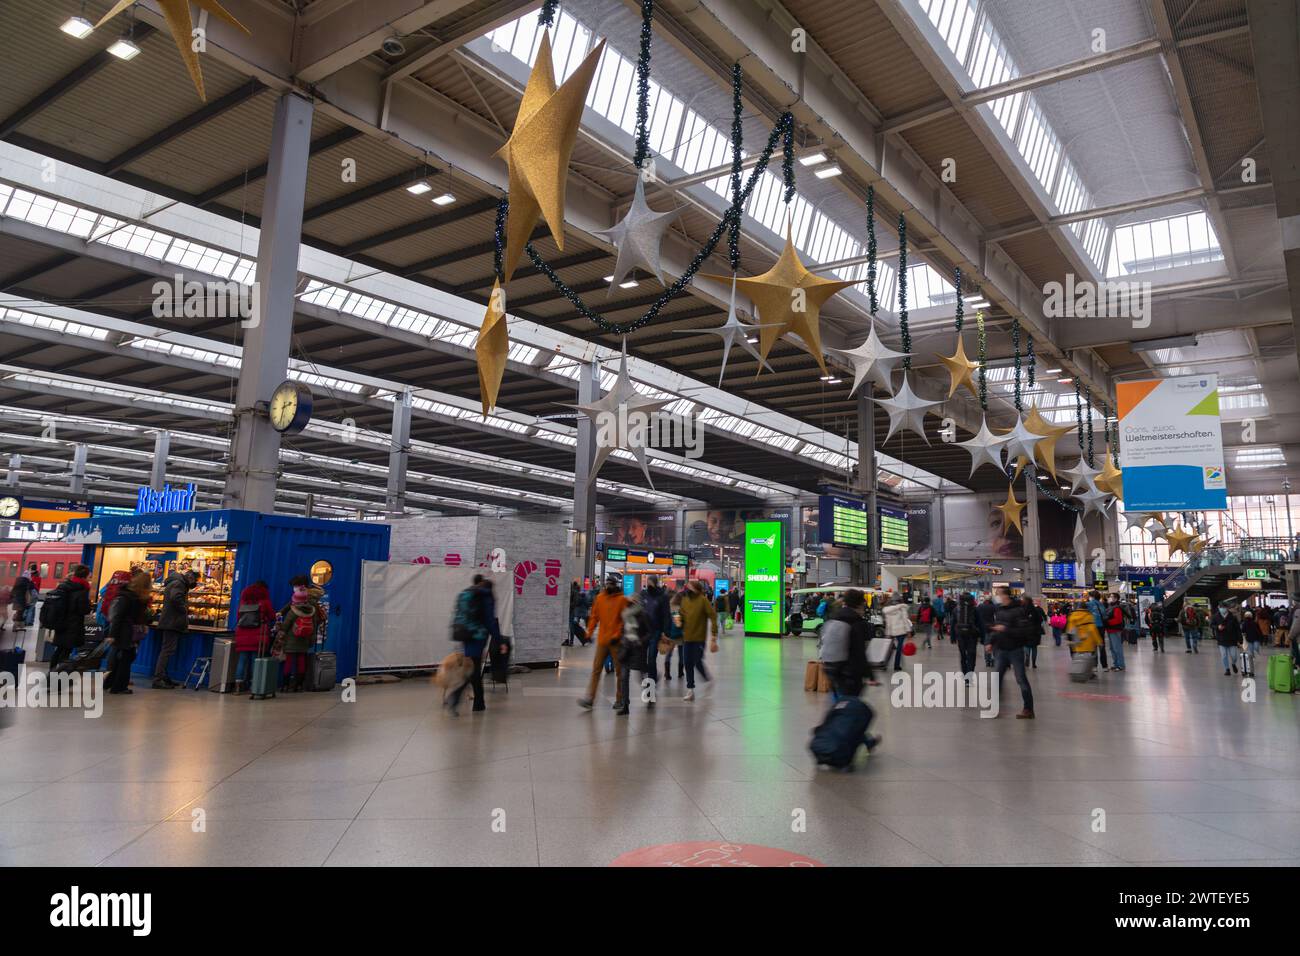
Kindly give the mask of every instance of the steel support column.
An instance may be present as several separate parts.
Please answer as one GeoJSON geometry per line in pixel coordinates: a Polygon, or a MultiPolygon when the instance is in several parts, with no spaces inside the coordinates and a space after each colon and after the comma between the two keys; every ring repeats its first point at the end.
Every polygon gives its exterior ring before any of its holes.
{"type": "Polygon", "coordinates": [[[868,545],[864,555],[858,550],[853,551],[853,583],[871,587],[876,586],[879,573],[878,547],[879,543],[879,520],[877,504],[877,466],[875,454],[875,403],[870,400],[874,386],[869,383],[858,395],[857,406],[858,455],[856,489],[866,500],[869,526],[868,545]]]}
{"type": "Polygon", "coordinates": [[[1026,507],[1025,511],[1023,540],[1024,546],[1024,559],[1023,572],[1024,592],[1037,601],[1042,599],[1042,584],[1043,578],[1042,549],[1039,518],[1039,493],[1036,483],[1027,473],[1025,479],[1026,507]]]}
{"type": "Polygon", "coordinates": [[[87,454],[87,445],[83,443],[78,443],[74,446],[74,450],[69,489],[73,495],[82,495],[85,491],[85,485],[87,454]]]}
{"type": "Polygon", "coordinates": [[[273,391],[286,378],[292,333],[298,260],[310,146],[313,103],[299,96],[286,93],[276,104],[259,242],[256,287],[258,312],[255,323],[246,330],[243,345],[243,362],[238,383],[230,464],[222,500],[223,507],[273,513],[279,464],[280,434],[271,426],[266,410],[273,391]]]}
{"type": "Polygon", "coordinates": [[[150,488],[156,491],[161,491],[166,481],[167,463],[170,445],[170,432],[163,430],[156,433],[153,456],[151,467],[150,488]]]}
{"type": "Polygon", "coordinates": [[[412,397],[412,389],[405,389],[396,398],[393,404],[391,435],[391,443],[387,481],[386,509],[390,514],[404,515],[408,466],[410,454],[410,440],[412,397]]]}
{"type": "MultiPolygon", "coordinates": [[[[594,577],[595,545],[595,520],[597,497],[596,483],[592,477],[592,469],[596,452],[594,424],[588,416],[581,416],[578,420],[575,454],[573,523],[575,556],[578,560],[582,578],[594,577]]],[[[593,359],[581,365],[577,391],[579,404],[588,404],[596,401],[601,397],[599,361],[593,359]]]]}

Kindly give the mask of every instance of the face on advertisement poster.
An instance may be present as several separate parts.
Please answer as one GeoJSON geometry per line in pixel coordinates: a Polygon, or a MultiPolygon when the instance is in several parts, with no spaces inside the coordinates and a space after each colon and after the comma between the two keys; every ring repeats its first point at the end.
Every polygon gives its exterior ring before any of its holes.
{"type": "Polygon", "coordinates": [[[676,517],[673,513],[645,513],[603,514],[598,522],[598,529],[607,533],[601,538],[604,543],[622,546],[660,548],[670,548],[676,545],[676,517]]]}

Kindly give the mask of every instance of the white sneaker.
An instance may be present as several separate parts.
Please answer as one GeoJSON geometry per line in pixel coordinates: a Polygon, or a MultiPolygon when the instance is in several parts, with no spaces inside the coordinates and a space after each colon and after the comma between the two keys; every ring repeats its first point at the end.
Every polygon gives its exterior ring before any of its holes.
{"type": "Polygon", "coordinates": [[[695,698],[695,693],[693,689],[687,690],[683,697],[683,701],[693,701],[695,698]]]}

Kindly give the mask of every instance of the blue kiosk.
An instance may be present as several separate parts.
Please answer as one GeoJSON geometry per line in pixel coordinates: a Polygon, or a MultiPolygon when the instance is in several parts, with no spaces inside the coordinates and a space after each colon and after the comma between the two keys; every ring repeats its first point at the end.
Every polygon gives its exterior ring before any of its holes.
{"type": "MultiPolygon", "coordinates": [[[[167,512],[77,519],[69,522],[65,541],[83,546],[82,562],[92,568],[91,581],[96,595],[115,571],[148,570],[155,580],[156,608],[165,579],[172,571],[194,569],[200,578],[189,598],[190,611],[189,630],[168,665],[169,677],[184,680],[196,658],[211,654],[214,638],[232,633],[240,590],[256,580],[266,581],[276,609],[290,602],[292,577],[308,574],[324,591],[329,613],[325,649],[336,654],[338,680],[357,674],[362,560],[388,560],[390,529],[386,524],[296,517],[239,510],[167,512]]],[[[152,631],[139,648],[133,673],[151,675],[158,655],[158,641],[152,631]]]]}

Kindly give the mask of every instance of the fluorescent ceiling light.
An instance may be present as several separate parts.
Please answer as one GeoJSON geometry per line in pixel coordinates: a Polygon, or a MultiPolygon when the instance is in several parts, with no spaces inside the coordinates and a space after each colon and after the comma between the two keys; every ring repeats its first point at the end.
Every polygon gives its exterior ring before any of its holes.
{"type": "Polygon", "coordinates": [[[842,379],[836,378],[831,378],[827,380],[827,384],[840,384],[842,381],[842,379]]]}
{"type": "Polygon", "coordinates": [[[1140,341],[1131,343],[1131,350],[1135,352],[1194,347],[1198,345],[1198,338],[1195,333],[1186,335],[1140,341]]]}
{"type": "Polygon", "coordinates": [[[427,182],[422,180],[407,187],[407,191],[414,195],[421,195],[432,190],[432,186],[427,182]]]}
{"type": "Polygon", "coordinates": [[[141,51],[139,47],[129,38],[124,35],[107,48],[107,52],[120,59],[126,61],[130,60],[137,56],[141,51]]]}
{"type": "Polygon", "coordinates": [[[1058,374],[1064,370],[1060,368],[1053,368],[1051,369],[1046,369],[1044,374],[1049,375],[1058,374]]]}
{"type": "Polygon", "coordinates": [[[800,158],[799,161],[803,166],[813,166],[827,161],[827,155],[823,152],[817,152],[800,158]]]}
{"type": "Polygon", "coordinates": [[[1071,384],[1074,380],[1071,378],[1061,378],[1056,381],[1061,384],[1071,384]]]}
{"type": "Polygon", "coordinates": [[[89,35],[93,30],[93,24],[83,16],[72,16],[59,27],[61,31],[75,38],[80,39],[89,35]]]}
{"type": "Polygon", "coordinates": [[[814,174],[818,179],[823,179],[841,175],[843,169],[838,165],[832,165],[821,169],[815,170],[814,174]]]}
{"type": "Polygon", "coordinates": [[[453,193],[448,192],[432,199],[431,201],[435,204],[442,206],[448,205],[453,203],[457,200],[453,193]]]}
{"type": "Polygon", "coordinates": [[[603,277],[603,281],[609,282],[613,281],[614,276],[612,274],[603,277]]]}
{"type": "Polygon", "coordinates": [[[619,284],[619,288],[627,289],[636,288],[639,283],[635,280],[629,280],[619,284]]]}

